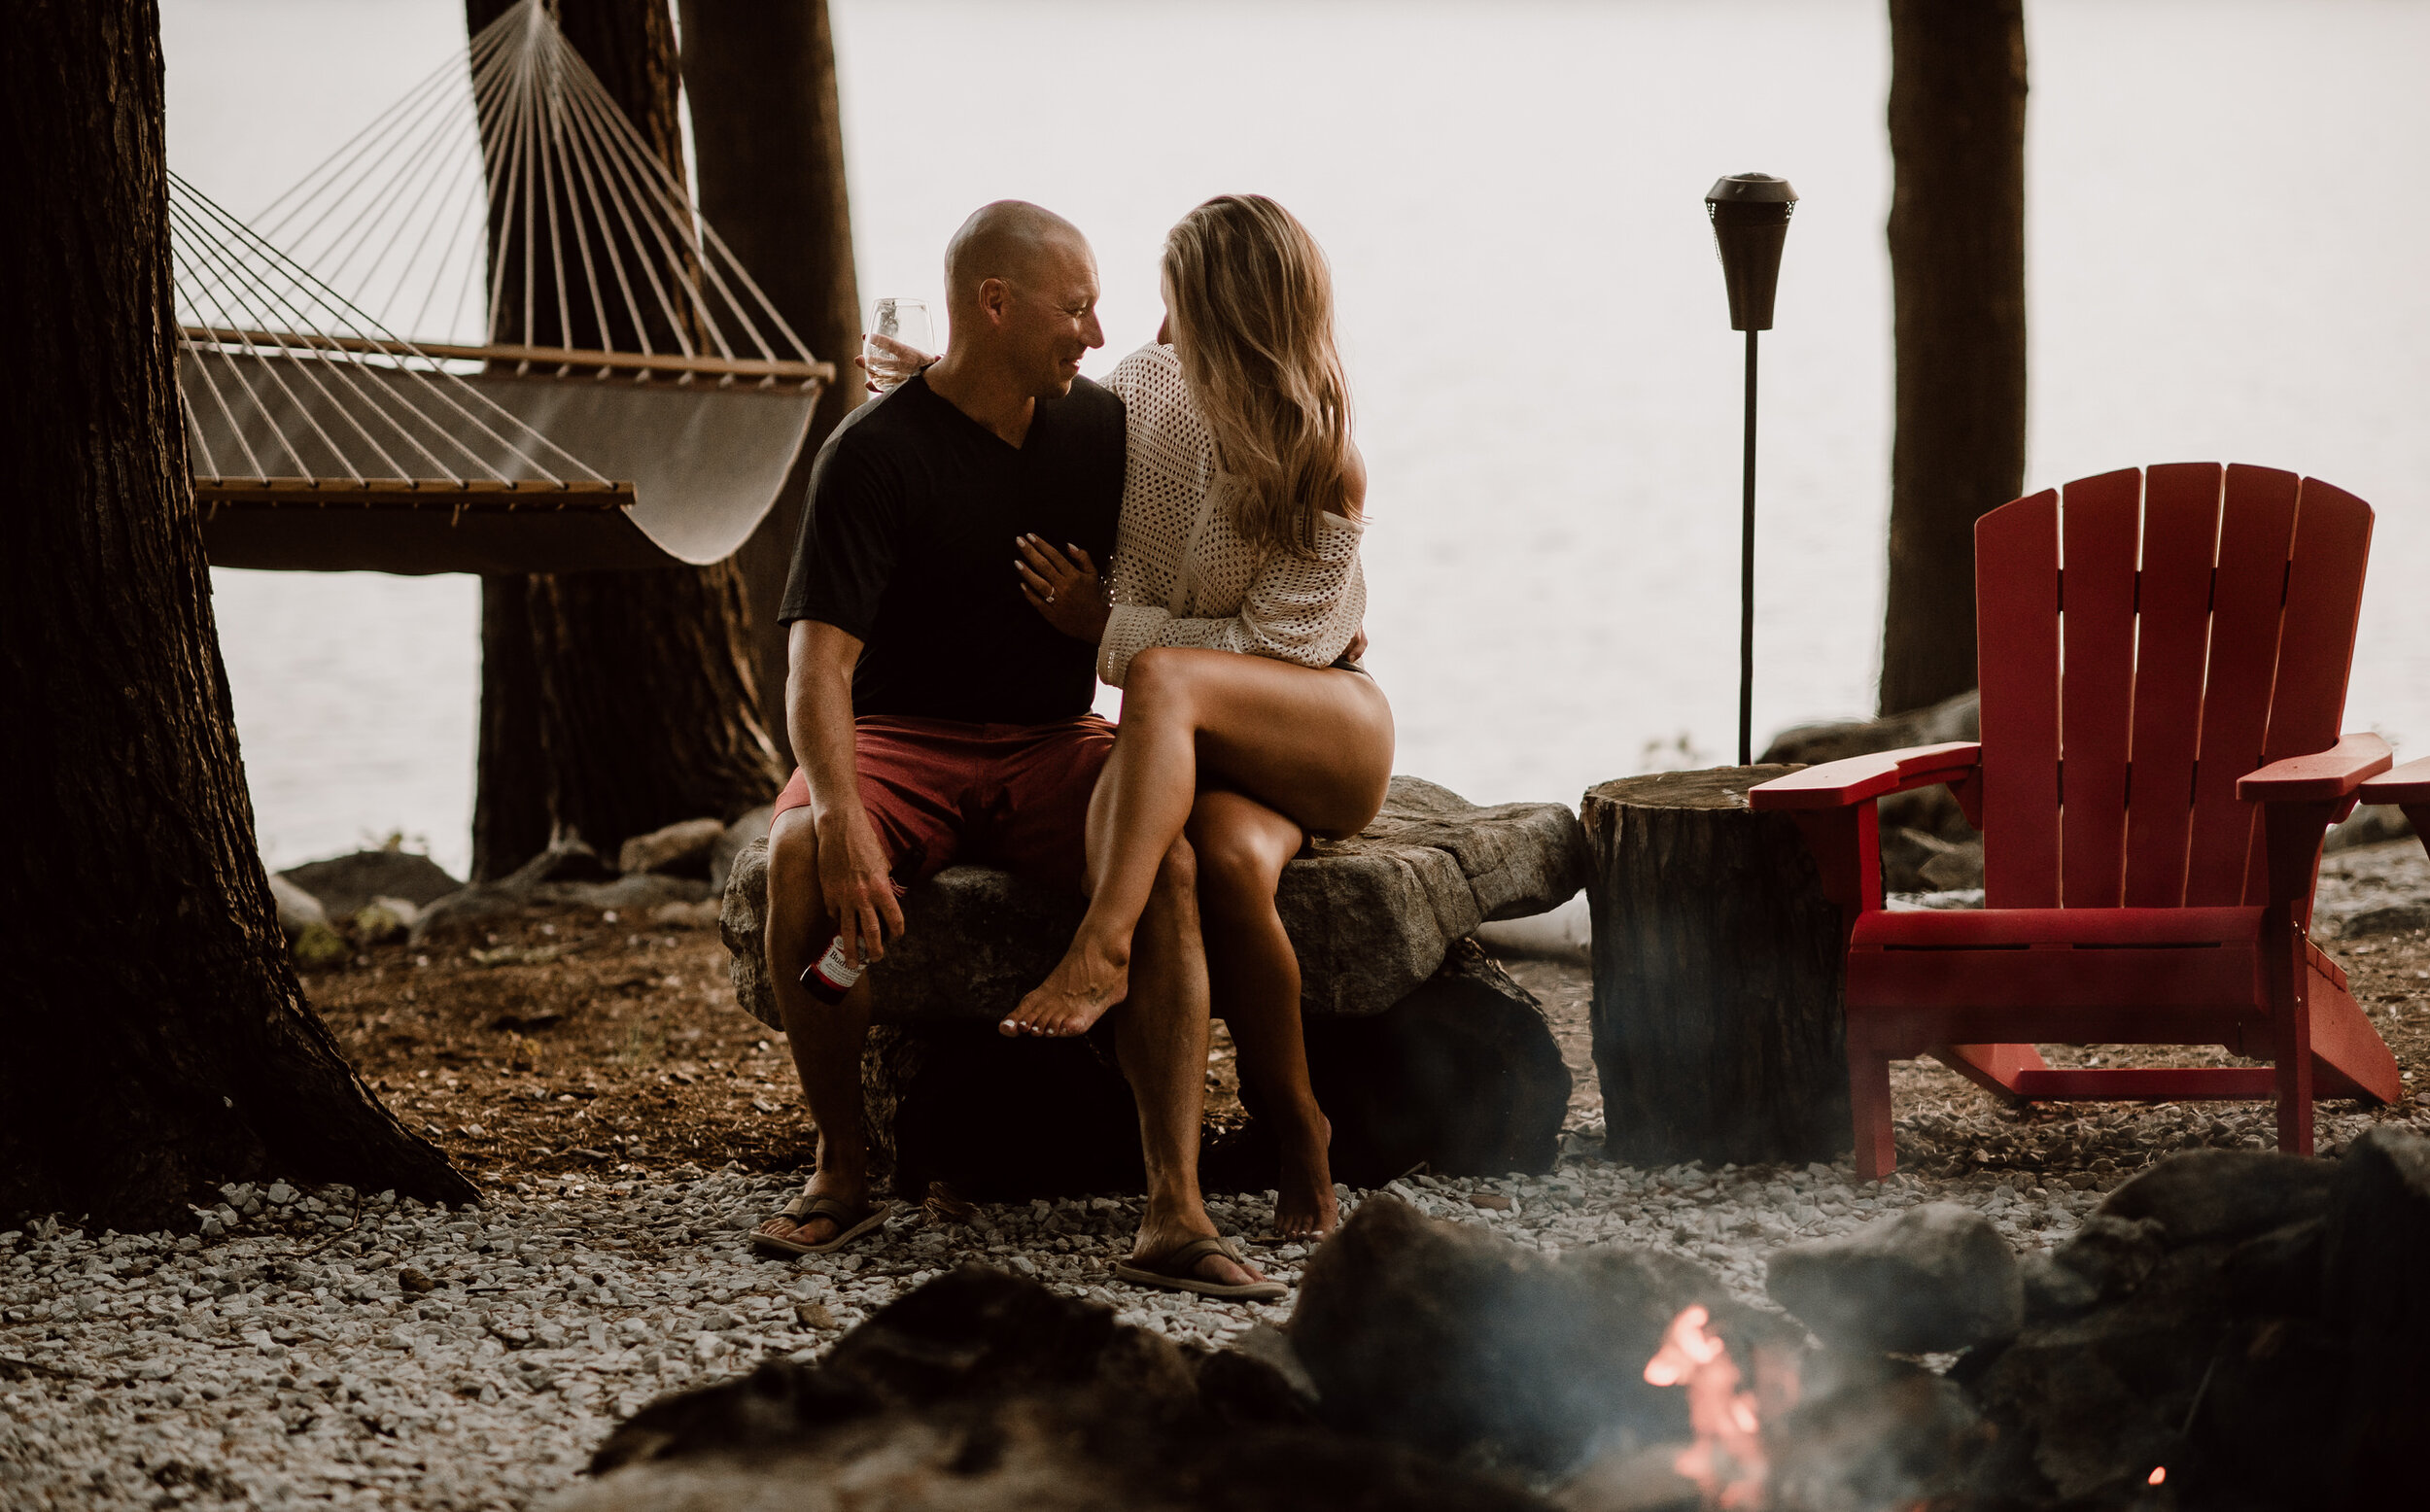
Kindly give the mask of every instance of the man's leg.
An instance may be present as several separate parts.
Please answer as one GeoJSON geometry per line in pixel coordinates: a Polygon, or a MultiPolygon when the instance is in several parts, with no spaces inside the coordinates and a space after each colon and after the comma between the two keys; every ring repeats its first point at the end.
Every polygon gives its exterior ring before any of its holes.
{"type": "MultiPolygon", "coordinates": [[[[766,942],[772,984],[817,1136],[816,1168],[808,1187],[810,1194],[832,1197],[857,1209],[868,1201],[867,1154],[862,1123],[861,1055],[869,1019],[869,982],[864,977],[837,1006],[822,1005],[800,982],[801,972],[826,950],[837,929],[822,908],[816,831],[811,808],[801,806],[777,814],[770,832],[766,942]]],[[[841,1230],[833,1220],[820,1215],[796,1227],[779,1217],[760,1226],[764,1232],[801,1244],[829,1243],[841,1230]]]]}
{"type": "MultiPolygon", "coordinates": [[[[1197,1238],[1216,1236],[1198,1186],[1198,1159],[1210,1032],[1207,972],[1197,913],[1195,865],[1189,842],[1179,839],[1164,856],[1136,933],[1128,1000],[1115,1012],[1116,1049],[1138,1109],[1148,1186],[1148,1206],[1131,1253],[1135,1259],[1158,1259],[1197,1238]]],[[[1195,1271],[1201,1279],[1234,1285],[1262,1281],[1262,1275],[1217,1254],[1199,1260],[1195,1271]]]]}

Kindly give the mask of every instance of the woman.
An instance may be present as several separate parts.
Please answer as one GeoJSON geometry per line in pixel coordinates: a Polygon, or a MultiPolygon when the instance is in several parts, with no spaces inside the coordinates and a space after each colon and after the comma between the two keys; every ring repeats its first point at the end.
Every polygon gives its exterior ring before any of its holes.
{"type": "Polygon", "coordinates": [[[1347,838],[1374,817],[1386,793],[1395,738],[1388,701],[1348,652],[1366,605],[1357,549],[1365,522],[1366,468],[1350,437],[1346,384],[1335,346],[1330,271],[1316,243],[1290,213],[1264,196],[1219,196],[1197,208],[1168,233],[1161,270],[1167,316],[1155,343],[1125,359],[1107,384],[1127,401],[1128,461],[1109,606],[1087,556],[1026,538],[1016,566],[1032,603],[1065,633],[1101,641],[1098,675],[1125,690],[1120,736],[1094,795],[1087,830],[1091,908],[1061,963],[999,1026],[1005,1034],[1080,1035],[1126,993],[1130,943],[1163,856],[1185,830],[1198,852],[1200,907],[1214,1003],[1237,1044],[1242,1076],[1266,1095],[1284,1151],[1275,1224],[1282,1235],[1325,1235],[1337,1220],[1326,1150],[1331,1132],[1310,1088],[1301,1032],[1299,965],[1273,905],[1281,869],[1309,837],[1347,838]]]}

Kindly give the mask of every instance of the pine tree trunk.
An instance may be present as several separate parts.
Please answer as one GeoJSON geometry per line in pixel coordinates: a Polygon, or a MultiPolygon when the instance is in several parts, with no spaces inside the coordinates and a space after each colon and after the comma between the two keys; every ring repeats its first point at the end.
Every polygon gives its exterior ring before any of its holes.
{"type": "MultiPolygon", "coordinates": [[[[611,858],[624,839],[678,820],[710,815],[730,819],[772,798],[784,777],[761,714],[742,569],[731,560],[709,567],[531,576],[518,592],[495,580],[485,584],[483,626],[484,696],[474,840],[476,876],[512,871],[557,833],[576,834],[611,858]],[[511,604],[519,598],[524,613],[518,630],[511,604]]],[[[559,24],[659,158],[683,177],[674,22],[665,0],[559,0],[559,24]]],[[[491,326],[504,338],[573,347],[633,349],[638,335],[621,310],[611,308],[604,329],[586,301],[571,301],[564,320],[553,297],[525,301],[521,284],[509,278],[491,326]]],[[[475,32],[510,7],[507,0],[467,0],[468,24],[475,32]]],[[[573,218],[588,210],[561,200],[558,232],[574,248],[573,218]]],[[[624,232],[593,218],[584,226],[594,245],[624,232]]],[[[645,308],[654,342],[671,346],[674,329],[645,308]]],[[[541,266],[548,266],[546,216],[538,216],[541,266]]]]}
{"type": "Polygon", "coordinates": [[[1888,232],[1893,273],[1896,388],[1887,606],[1880,709],[1885,715],[1931,704],[1976,685],[1972,528],[1976,518],[2022,492],[2027,417],[2027,339],[2024,270],[2024,152],[2027,72],[2021,0],[1892,0],[1892,76],[1888,118],[1896,183],[1888,232]]]}
{"type": "Polygon", "coordinates": [[[0,1216],[55,1212],[128,1230],[174,1224],[218,1183],[272,1176],[331,1180],[453,1201],[474,1193],[439,1151],[405,1131],[349,1068],[289,967],[254,836],[176,400],[157,17],[152,0],[38,0],[12,10],[10,46],[0,52],[0,181],[12,186],[12,233],[0,238],[0,277],[13,294],[12,363],[38,380],[15,385],[0,487],[0,712],[10,724],[5,775],[17,832],[0,859],[0,909],[11,942],[0,957],[0,1216]]]}
{"type": "Polygon", "coordinates": [[[781,760],[792,760],[781,708],[787,670],[785,628],[776,621],[803,514],[810,467],[829,432],[866,395],[856,369],[850,367],[860,327],[832,37],[826,0],[681,0],[683,56],[703,213],[816,358],[837,362],[841,376],[823,392],[795,469],[773,509],[735,558],[744,575],[763,715],[781,760]]]}

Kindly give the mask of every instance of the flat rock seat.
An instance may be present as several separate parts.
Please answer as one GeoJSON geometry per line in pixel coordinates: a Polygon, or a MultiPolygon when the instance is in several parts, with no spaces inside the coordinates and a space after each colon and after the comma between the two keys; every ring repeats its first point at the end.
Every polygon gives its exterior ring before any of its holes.
{"type": "MultiPolygon", "coordinates": [[[[1384,808],[1364,833],[1347,842],[1315,843],[1312,854],[1288,864],[1277,906],[1302,965],[1302,1013],[1310,1018],[1366,1016],[1384,1013],[1436,974],[1451,945],[1485,922],[1548,912],[1580,890],[1588,864],[1583,830],[1568,807],[1539,802],[1477,807],[1437,784],[1406,775],[1393,777],[1384,808]]],[[[997,1021],[1051,971],[1080,923],[1082,900],[990,868],[958,865],[914,887],[903,900],[906,933],[872,973],[874,1021],[884,1024],[997,1021]]],[[[720,923],[740,1004],[761,1022],[781,1030],[765,966],[766,842],[763,837],[741,851],[728,877],[720,923]]]]}
{"type": "MultiPolygon", "coordinates": [[[[1540,1006],[1467,938],[1483,922],[1548,912],[1580,890],[1587,864],[1583,830],[1569,808],[1545,803],[1478,807],[1435,784],[1400,775],[1375,822],[1350,842],[1319,844],[1285,869],[1278,908],[1302,965],[1304,1035],[1311,1082],[1332,1123],[1335,1179],[1373,1186],[1425,1163],[1441,1174],[1497,1175],[1552,1168],[1572,1082],[1540,1006]]],[[[873,1154],[898,1193],[920,1194],[935,1181],[978,1201],[1139,1188],[1137,1112],[1109,1053],[1090,1041],[1005,1039],[993,1027],[1052,968],[1081,920],[1082,900],[989,868],[950,867],[904,897],[906,932],[872,972],[874,1027],[863,1052],[864,1117],[873,1154]]],[[[726,881],[720,922],[740,1005],[773,1029],[781,1027],[765,964],[766,840],[742,848],[726,881]]],[[[1200,1176],[1210,1190],[1256,1190],[1273,1186],[1276,1157],[1254,1084],[1241,1086],[1249,1122],[1207,1143],[1200,1176]]]]}

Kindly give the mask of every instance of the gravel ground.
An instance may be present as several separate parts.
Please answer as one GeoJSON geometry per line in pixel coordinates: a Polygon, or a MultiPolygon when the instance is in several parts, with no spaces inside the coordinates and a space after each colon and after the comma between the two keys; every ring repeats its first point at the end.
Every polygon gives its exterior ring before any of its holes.
{"type": "MultiPolygon", "coordinates": [[[[790,1180],[768,1171],[675,1163],[644,1170],[645,1147],[582,1170],[503,1159],[520,1180],[476,1210],[450,1211],[331,1188],[229,1187],[194,1236],[90,1234],[49,1221],[0,1236],[0,1508],[345,1505],[445,1508],[528,1507],[568,1483],[613,1422],[659,1392],[722,1377],[772,1352],[810,1357],[872,1310],[963,1258],[997,1263],[1113,1305],[1130,1322],[1210,1346],[1289,1311],[1144,1292],[1112,1281],[1107,1265],[1136,1223],[1136,1201],[1103,1197],[1024,1205],[900,1205],[883,1242],[796,1265],[754,1260],[743,1236],[787,1194],[790,1180]]],[[[1854,1183],[1848,1166],[1633,1170],[1599,1158],[1602,1111],[1586,1050],[1587,976],[1578,966],[1528,960],[1511,969],[1545,1003],[1578,1082],[1559,1170],[1546,1177],[1480,1181],[1410,1177],[1391,1189],[1430,1211],[1551,1250],[1614,1241],[1661,1248],[1713,1267],[1741,1296],[1759,1302],[1763,1258],[1781,1244],[1847,1229],[1920,1200],[1955,1200],[1983,1211],[2020,1250],[2059,1242],[2111,1186],[2176,1149],[2268,1144],[2268,1105],[2079,1105],[2012,1111],[1928,1063],[1896,1071],[1902,1173],[1875,1188],[1854,1183]]],[[[2340,945],[2358,990],[2410,1073],[2430,1062],[2430,941],[2413,929],[2340,945]]],[[[2331,1151],[2375,1120],[2430,1126],[2422,1097],[2384,1110],[2322,1106],[2321,1144],[2331,1151]]],[[[2371,907],[2416,893],[2388,868],[2342,859],[2338,884],[2371,907]]],[[[1228,1232],[1263,1232],[1270,1194],[1210,1203],[1228,1232]]],[[[754,1062],[719,1078],[740,1107],[766,1095],[754,1062]]],[[[1306,1251],[1288,1245],[1256,1252],[1271,1275],[1293,1280],[1306,1251]]]]}

